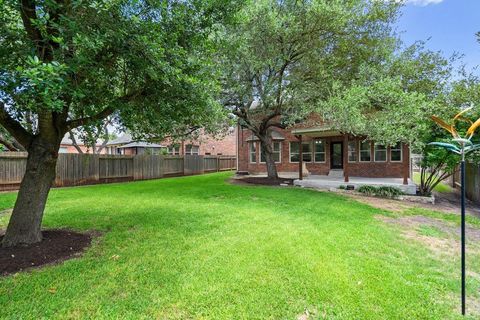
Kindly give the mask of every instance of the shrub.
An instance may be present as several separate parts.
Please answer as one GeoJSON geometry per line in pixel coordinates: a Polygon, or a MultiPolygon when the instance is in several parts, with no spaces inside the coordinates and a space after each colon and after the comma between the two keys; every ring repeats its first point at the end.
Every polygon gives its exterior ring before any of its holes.
{"type": "Polygon", "coordinates": [[[345,190],[346,188],[346,186],[344,185],[340,185],[338,188],[342,190],[345,190]]]}
{"type": "Polygon", "coordinates": [[[369,196],[375,195],[376,189],[376,187],[368,185],[363,185],[358,188],[358,192],[365,194],[369,196]]]}
{"type": "Polygon", "coordinates": [[[390,186],[383,186],[377,187],[368,185],[364,185],[360,187],[359,186],[358,191],[366,195],[370,196],[374,196],[388,198],[394,198],[399,196],[403,194],[403,192],[398,188],[390,186]]]}
{"type": "Polygon", "coordinates": [[[403,193],[399,188],[398,188],[390,186],[382,186],[378,187],[376,191],[377,191],[375,195],[381,197],[394,198],[404,194],[403,193]]]}

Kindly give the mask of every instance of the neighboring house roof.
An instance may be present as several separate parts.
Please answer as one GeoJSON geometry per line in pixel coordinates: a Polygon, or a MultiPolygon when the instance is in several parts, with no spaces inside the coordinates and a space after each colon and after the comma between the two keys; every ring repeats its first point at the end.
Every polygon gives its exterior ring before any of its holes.
{"type": "Polygon", "coordinates": [[[137,142],[133,142],[123,145],[117,148],[132,148],[136,147],[153,148],[162,148],[163,146],[158,144],[139,141],[137,142]]]}
{"type": "Polygon", "coordinates": [[[133,141],[132,137],[130,133],[125,133],[119,137],[108,142],[107,145],[120,145],[127,144],[133,142],[133,141]]]}
{"type": "MultiPolygon", "coordinates": [[[[73,141],[71,139],[69,135],[69,133],[68,133],[62,138],[61,143],[61,145],[73,145],[73,141]]],[[[79,136],[75,135],[75,139],[77,143],[77,145],[82,146],[84,145],[84,143],[82,139],[79,136]]],[[[96,143],[97,146],[101,145],[103,142],[103,140],[102,139],[98,139],[96,143]]]]}
{"type": "MultiPolygon", "coordinates": [[[[272,140],[285,140],[285,138],[282,134],[277,131],[273,131],[271,132],[272,140]]],[[[259,141],[258,137],[254,135],[252,135],[246,140],[249,141],[259,141]]]]}

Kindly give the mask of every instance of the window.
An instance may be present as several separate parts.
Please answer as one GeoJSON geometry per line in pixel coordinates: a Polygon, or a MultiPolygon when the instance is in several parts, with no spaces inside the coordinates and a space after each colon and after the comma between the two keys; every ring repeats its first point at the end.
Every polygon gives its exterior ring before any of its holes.
{"type": "Polygon", "coordinates": [[[402,143],[399,142],[394,146],[391,147],[390,156],[392,162],[401,162],[402,160],[402,143]]]}
{"type": "MultiPolygon", "coordinates": [[[[273,142],[273,156],[274,160],[276,163],[280,163],[281,161],[281,142],[273,142]]],[[[260,162],[266,162],[266,160],[263,153],[263,144],[261,148],[261,152],[262,151],[260,155],[260,162]]]]}
{"type": "Polygon", "coordinates": [[[385,162],[387,159],[387,150],[386,146],[382,145],[375,145],[374,147],[375,151],[374,156],[374,161],[377,162],[385,162]]]}
{"type": "Polygon", "coordinates": [[[363,162],[370,162],[371,160],[371,144],[369,141],[365,141],[360,143],[360,161],[363,162]]]}
{"type": "Polygon", "coordinates": [[[249,155],[250,163],[256,163],[256,142],[250,142],[249,155]]]}
{"type": "Polygon", "coordinates": [[[186,155],[198,155],[199,153],[199,146],[195,146],[195,145],[188,144],[187,146],[186,144],[186,155]]]}
{"type": "MultiPolygon", "coordinates": [[[[302,145],[303,161],[306,162],[311,162],[312,160],[312,144],[309,142],[303,142],[302,145]]],[[[299,162],[299,142],[290,142],[290,162],[299,162]]]]}
{"type": "Polygon", "coordinates": [[[171,155],[179,155],[180,153],[180,146],[177,144],[173,144],[175,145],[170,145],[168,148],[168,154],[171,155]]]}
{"type": "Polygon", "coordinates": [[[357,160],[357,142],[355,141],[349,141],[348,144],[348,161],[351,162],[356,162],[357,160]]]}
{"type": "Polygon", "coordinates": [[[314,153],[315,151],[314,157],[314,161],[317,162],[325,162],[325,142],[322,138],[322,140],[315,140],[314,143],[314,149],[315,147],[314,153]]]}

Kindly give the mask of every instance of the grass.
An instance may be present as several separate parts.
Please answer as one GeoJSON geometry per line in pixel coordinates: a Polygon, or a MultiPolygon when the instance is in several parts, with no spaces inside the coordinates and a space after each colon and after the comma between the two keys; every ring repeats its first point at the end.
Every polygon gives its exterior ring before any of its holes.
{"type": "Polygon", "coordinates": [[[444,238],[446,234],[446,233],[438,228],[437,228],[433,226],[423,225],[418,228],[418,233],[421,235],[427,236],[440,238],[444,238]]]}
{"type": "MultiPolygon", "coordinates": [[[[452,187],[449,185],[443,182],[441,182],[435,186],[434,191],[436,191],[440,193],[447,193],[452,192],[452,187]]],[[[414,172],[413,175],[413,179],[416,184],[420,184],[421,178],[421,176],[419,172],[414,172]]]]}
{"type": "MultiPolygon", "coordinates": [[[[316,318],[341,319],[459,319],[456,298],[459,288],[457,269],[458,261],[445,261],[417,242],[404,238],[399,229],[379,221],[375,216],[384,212],[333,193],[324,193],[296,188],[276,188],[232,185],[227,183],[228,173],[199,176],[52,190],[47,206],[43,226],[50,228],[70,228],[78,230],[99,230],[104,233],[83,256],[58,265],[0,278],[0,317],[8,319],[70,318],[79,319],[296,319],[307,310],[316,318]]],[[[0,194],[0,210],[12,207],[16,196],[12,193],[0,194]]],[[[469,294],[474,295],[479,282],[471,279],[468,284],[469,294]]],[[[0,228],[4,228],[8,219],[0,217],[0,228]]]]}

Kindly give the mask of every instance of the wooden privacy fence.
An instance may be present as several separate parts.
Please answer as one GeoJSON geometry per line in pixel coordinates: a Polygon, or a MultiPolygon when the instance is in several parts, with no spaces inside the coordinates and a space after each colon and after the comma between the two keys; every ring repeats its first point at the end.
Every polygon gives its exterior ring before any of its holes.
{"type": "MultiPolygon", "coordinates": [[[[480,166],[470,163],[466,163],[466,170],[465,174],[466,180],[466,194],[467,198],[473,201],[478,204],[480,204],[480,166]]],[[[460,182],[460,178],[456,181],[460,182]]]]}
{"type": "MultiPolygon", "coordinates": [[[[136,180],[155,179],[164,177],[201,174],[209,172],[232,170],[236,169],[236,158],[232,156],[205,156],[197,155],[177,156],[143,155],[130,156],[124,155],[102,155],[80,154],[60,154],[57,162],[55,186],[71,186],[136,180]]],[[[5,152],[0,154],[0,191],[18,189],[25,171],[27,153],[19,152],[5,152]]]]}

